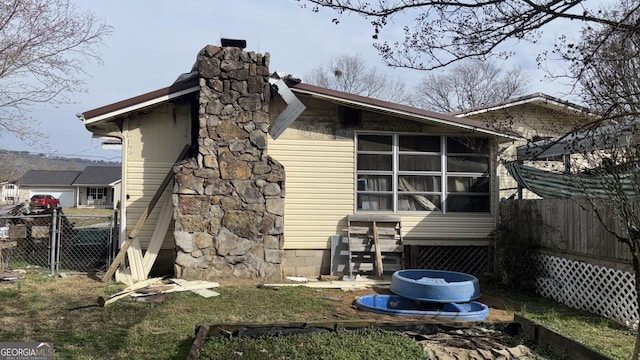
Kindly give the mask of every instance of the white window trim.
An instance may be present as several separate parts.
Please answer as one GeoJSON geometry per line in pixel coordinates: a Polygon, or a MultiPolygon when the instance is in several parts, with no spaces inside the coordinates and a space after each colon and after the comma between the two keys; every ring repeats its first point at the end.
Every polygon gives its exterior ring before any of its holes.
{"type": "MultiPolygon", "coordinates": [[[[428,213],[434,212],[445,214],[490,214],[492,211],[492,195],[494,190],[491,184],[494,180],[491,171],[493,164],[491,152],[487,155],[476,153],[452,153],[451,156],[469,156],[486,157],[488,160],[488,175],[476,172],[455,172],[449,173],[447,165],[447,161],[449,154],[447,151],[447,139],[450,138],[465,137],[464,136],[419,134],[425,136],[435,136],[440,137],[440,148],[441,170],[435,175],[433,171],[412,174],[419,175],[433,175],[440,177],[441,187],[441,191],[438,192],[440,197],[440,211],[430,211],[426,210],[418,211],[398,211],[398,198],[399,194],[397,181],[398,177],[401,173],[398,168],[399,164],[399,136],[406,135],[415,135],[415,134],[391,132],[372,132],[365,131],[361,132],[356,132],[354,141],[355,149],[354,180],[355,186],[354,191],[355,211],[360,212],[367,212],[372,210],[364,210],[358,208],[358,174],[381,174],[388,175],[390,172],[392,179],[392,190],[385,192],[378,192],[382,194],[392,194],[392,211],[376,211],[382,213],[396,213],[405,214],[428,213]],[[447,196],[451,194],[448,190],[448,176],[488,177],[490,184],[488,193],[473,193],[469,192],[451,193],[472,196],[489,196],[488,212],[447,212],[447,196]],[[392,136],[392,171],[358,171],[357,158],[360,153],[358,150],[358,140],[360,135],[369,135],[392,136]]],[[[429,153],[419,153],[422,155],[429,153]]]]}

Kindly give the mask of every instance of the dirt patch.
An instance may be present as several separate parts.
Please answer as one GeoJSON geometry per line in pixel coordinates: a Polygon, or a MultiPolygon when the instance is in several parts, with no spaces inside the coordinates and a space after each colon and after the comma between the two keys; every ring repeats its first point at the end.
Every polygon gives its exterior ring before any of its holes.
{"type": "MultiPolygon", "coordinates": [[[[346,291],[339,289],[316,289],[316,293],[328,300],[334,302],[333,307],[337,317],[364,318],[374,318],[386,321],[396,321],[400,318],[404,320],[418,320],[422,317],[414,316],[395,316],[376,314],[360,310],[355,307],[355,300],[359,297],[374,294],[393,294],[389,291],[388,286],[372,286],[372,287],[360,290],[350,290],[346,291]]],[[[498,297],[483,294],[479,301],[485,304],[489,307],[489,314],[484,322],[512,322],[514,319],[514,312],[506,310],[504,301],[498,297]]],[[[217,281],[222,287],[227,286],[259,286],[262,284],[254,280],[238,279],[222,279],[217,281]]],[[[297,283],[285,280],[282,284],[292,285],[297,283]]],[[[298,283],[301,287],[304,284],[298,283]]]]}
{"type": "MultiPolygon", "coordinates": [[[[369,289],[353,291],[348,291],[340,292],[338,296],[342,299],[339,304],[336,304],[336,308],[342,312],[351,313],[362,313],[364,312],[352,306],[357,298],[365,295],[376,294],[392,294],[387,288],[381,287],[377,288],[375,287],[369,289]]],[[[488,317],[484,320],[487,322],[509,322],[514,320],[514,312],[504,310],[504,304],[497,298],[489,297],[487,296],[477,300],[488,305],[490,309],[488,317]]],[[[393,319],[397,319],[397,316],[385,316],[388,318],[393,319]]],[[[420,318],[411,316],[405,318],[420,318]]]]}

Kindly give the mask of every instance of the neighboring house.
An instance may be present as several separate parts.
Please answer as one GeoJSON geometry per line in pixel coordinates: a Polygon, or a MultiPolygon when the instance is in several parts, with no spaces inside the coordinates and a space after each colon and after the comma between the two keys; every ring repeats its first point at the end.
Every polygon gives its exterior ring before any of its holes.
{"type": "Polygon", "coordinates": [[[20,202],[20,198],[19,187],[15,182],[3,181],[5,182],[0,182],[0,204],[10,205],[16,204],[20,202]]]}
{"type": "Polygon", "coordinates": [[[33,170],[26,172],[19,180],[21,201],[27,201],[35,194],[49,194],[59,199],[62,207],[81,207],[114,208],[118,203],[114,200],[119,194],[121,167],[88,166],[82,171],[33,170]]]}
{"type": "Polygon", "coordinates": [[[496,175],[496,144],[510,137],[476,120],[450,116],[303,84],[289,84],[269,78],[268,57],[230,47],[207,46],[198,54],[196,70],[171,86],[82,113],[84,124],[94,135],[119,139],[122,145],[123,174],[121,239],[128,239],[130,262],[146,248],[144,266],[131,265],[131,276],[144,278],[149,270],[147,255],[160,256],[155,266],[176,271],[176,276],[207,278],[228,276],[267,278],[288,275],[317,275],[329,273],[333,235],[345,236],[348,214],[398,215],[406,248],[405,261],[430,266],[424,259],[450,263],[478,261],[456,256],[480,248],[483,264],[488,264],[492,242],[488,237],[495,228],[498,198],[496,175]],[[163,179],[175,178],[175,185],[162,189],[163,179]],[[185,146],[191,148],[184,160],[177,160],[185,146]],[[147,212],[157,199],[157,205],[147,212]]]}
{"type": "MultiPolygon", "coordinates": [[[[541,93],[534,93],[498,103],[470,110],[465,112],[452,114],[458,117],[478,120],[490,124],[493,128],[516,133],[521,136],[520,140],[501,144],[499,159],[505,161],[520,160],[529,165],[556,171],[563,171],[570,158],[561,155],[536,158],[534,162],[521,151],[519,156],[516,149],[525,145],[562,136],[593,120],[593,115],[586,107],[541,93]]],[[[500,185],[500,198],[539,198],[533,193],[519,188],[517,183],[508,173],[504,165],[499,164],[497,172],[500,185]]]]}
{"type": "Polygon", "coordinates": [[[117,167],[93,166],[87,166],[77,177],[72,184],[77,190],[78,197],[77,206],[81,207],[85,206],[92,207],[101,207],[118,208],[117,204],[120,198],[121,168],[117,167]]]}

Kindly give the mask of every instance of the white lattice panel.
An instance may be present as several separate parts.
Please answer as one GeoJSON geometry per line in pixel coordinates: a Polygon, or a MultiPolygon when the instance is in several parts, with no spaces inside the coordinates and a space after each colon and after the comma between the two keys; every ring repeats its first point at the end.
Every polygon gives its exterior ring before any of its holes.
{"type": "Polygon", "coordinates": [[[544,255],[539,255],[539,271],[536,280],[536,290],[540,295],[551,298],[570,307],[587,311],[601,315],[628,327],[637,328],[638,324],[637,307],[635,299],[635,281],[632,273],[559,257],[544,255]]]}

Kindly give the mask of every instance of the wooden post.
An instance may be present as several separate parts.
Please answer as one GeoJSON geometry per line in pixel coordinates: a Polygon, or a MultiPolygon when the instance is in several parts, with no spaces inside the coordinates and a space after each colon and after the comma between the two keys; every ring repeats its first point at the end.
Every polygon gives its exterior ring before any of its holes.
{"type": "Polygon", "coordinates": [[[373,236],[375,249],[376,263],[376,269],[378,278],[381,279],[383,278],[383,265],[379,238],[378,227],[375,221],[373,223],[373,236]]]}

